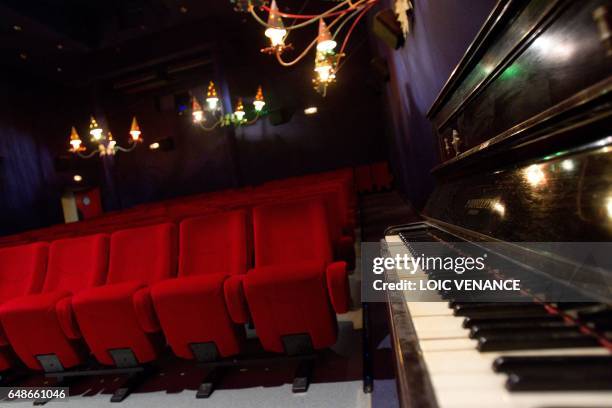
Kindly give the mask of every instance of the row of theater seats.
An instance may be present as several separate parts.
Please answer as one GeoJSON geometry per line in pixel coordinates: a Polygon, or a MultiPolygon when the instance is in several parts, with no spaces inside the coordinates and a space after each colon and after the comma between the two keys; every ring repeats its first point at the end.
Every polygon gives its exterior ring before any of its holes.
{"type": "Polygon", "coordinates": [[[129,225],[134,226],[148,225],[163,222],[177,222],[186,217],[235,208],[250,208],[254,206],[285,199],[286,197],[301,198],[324,195],[332,232],[336,236],[335,244],[339,243],[338,230],[344,235],[351,235],[354,230],[356,201],[354,176],[352,168],[269,182],[261,186],[214,192],[141,205],[125,210],[107,213],[92,219],[69,224],[62,224],[5,237],[0,237],[0,247],[30,242],[49,241],[56,239],[94,233],[111,233],[119,226],[129,225]]]}
{"type": "MultiPolygon", "coordinates": [[[[347,312],[350,301],[346,263],[337,259],[355,257],[349,249],[351,220],[350,191],[344,198],[344,174],[339,172],[323,176],[288,180],[271,183],[245,206],[243,192],[237,192],[221,206],[208,206],[193,217],[195,206],[203,204],[203,198],[162,203],[165,209],[182,205],[187,209],[178,221],[153,216],[130,225],[128,217],[112,231],[80,231],[64,238],[0,248],[0,321],[3,331],[0,337],[0,371],[11,368],[13,351],[29,369],[50,372],[67,370],[84,364],[92,354],[100,364],[120,366],[148,363],[156,359],[166,343],[178,357],[208,361],[244,353],[246,323],[254,324],[261,345],[265,351],[293,354],[334,345],[337,334],[336,313],[347,312]],[[343,241],[346,245],[345,252],[339,251],[343,241]]],[[[139,210],[152,213],[153,206],[139,210]]]]}

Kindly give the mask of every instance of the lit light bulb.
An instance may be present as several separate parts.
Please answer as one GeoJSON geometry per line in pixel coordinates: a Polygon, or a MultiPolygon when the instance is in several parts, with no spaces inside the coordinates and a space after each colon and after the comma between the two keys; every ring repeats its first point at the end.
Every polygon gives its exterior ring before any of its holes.
{"type": "Polygon", "coordinates": [[[328,65],[323,65],[315,68],[315,73],[316,71],[318,75],[321,82],[328,82],[332,77],[332,67],[328,65]]]}
{"type": "Polygon", "coordinates": [[[76,174],[73,176],[73,180],[76,182],[81,182],[82,180],[82,176],[78,174],[76,174]]]}
{"type": "Polygon", "coordinates": [[[71,140],[70,143],[72,146],[73,151],[78,151],[80,148],[82,142],[80,141],[82,140],[71,140]]]}
{"type": "Polygon", "coordinates": [[[262,110],[265,105],[265,101],[257,101],[256,99],[253,103],[254,107],[254,109],[258,112],[262,111],[262,110]]]}
{"type": "Polygon", "coordinates": [[[210,97],[206,99],[207,103],[208,106],[210,110],[215,110],[217,109],[218,99],[217,97],[210,97]]]}
{"type": "Polygon", "coordinates": [[[203,112],[202,110],[192,111],[193,119],[194,123],[198,123],[202,121],[203,119],[203,112]]]}
{"type": "Polygon", "coordinates": [[[330,39],[331,40],[326,40],[321,42],[317,44],[317,50],[319,51],[326,52],[330,52],[334,50],[337,44],[335,41],[330,39]]]}
{"type": "Polygon", "coordinates": [[[284,28],[267,28],[264,33],[266,37],[270,39],[271,46],[276,47],[280,47],[284,46],[284,40],[286,36],[287,32],[284,28]]]}
{"type": "Polygon", "coordinates": [[[154,150],[159,149],[160,145],[158,142],[155,142],[149,145],[149,149],[154,150]]]}

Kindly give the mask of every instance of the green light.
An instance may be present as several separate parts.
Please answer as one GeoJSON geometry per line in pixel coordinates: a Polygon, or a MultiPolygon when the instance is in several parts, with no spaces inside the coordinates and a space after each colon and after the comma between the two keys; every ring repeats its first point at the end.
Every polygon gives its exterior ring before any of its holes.
{"type": "Polygon", "coordinates": [[[516,63],[511,65],[504,70],[500,76],[500,79],[511,79],[516,78],[519,74],[520,76],[520,67],[516,63]]]}

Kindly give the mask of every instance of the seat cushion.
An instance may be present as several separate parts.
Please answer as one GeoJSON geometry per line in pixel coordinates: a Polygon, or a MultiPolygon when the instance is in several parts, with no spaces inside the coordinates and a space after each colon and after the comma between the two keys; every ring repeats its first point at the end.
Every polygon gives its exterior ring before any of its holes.
{"type": "Polygon", "coordinates": [[[309,334],[315,349],[325,348],[334,344],[337,336],[337,327],[336,316],[331,307],[326,285],[325,265],[323,261],[305,261],[298,263],[260,267],[250,270],[244,281],[244,289],[251,313],[260,341],[266,350],[277,352],[284,352],[282,337],[286,335],[301,334],[309,334]]]}
{"type": "Polygon", "coordinates": [[[0,309],[0,316],[6,335],[18,356],[30,369],[37,370],[42,369],[36,358],[37,355],[56,354],[65,368],[70,368],[82,363],[86,356],[85,349],[80,342],[68,339],[61,325],[56,308],[59,303],[70,297],[70,292],[64,291],[53,292],[26,296],[14,299],[4,304],[0,309]]]}
{"type": "MultiPolygon", "coordinates": [[[[112,365],[115,363],[108,352],[108,350],[130,348],[140,363],[150,362],[156,358],[160,347],[159,340],[156,336],[146,332],[141,323],[143,316],[138,315],[143,311],[136,312],[134,296],[139,290],[146,287],[145,283],[140,281],[132,281],[116,284],[111,284],[86,290],[74,296],[72,304],[81,331],[88,345],[98,361],[103,364],[112,365]]],[[[156,318],[150,317],[151,321],[156,318]]]]}
{"type": "Polygon", "coordinates": [[[224,290],[224,283],[228,275],[222,274],[207,274],[167,280],[154,285],[151,291],[156,311],[168,342],[177,356],[188,359],[194,358],[188,344],[199,343],[214,342],[222,358],[240,353],[244,336],[242,327],[233,323],[226,308],[224,290]]]}

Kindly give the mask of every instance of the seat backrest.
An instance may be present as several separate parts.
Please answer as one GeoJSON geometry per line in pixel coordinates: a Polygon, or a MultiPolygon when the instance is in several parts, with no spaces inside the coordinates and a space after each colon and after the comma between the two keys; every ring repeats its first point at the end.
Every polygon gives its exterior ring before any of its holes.
{"type": "Polygon", "coordinates": [[[48,250],[48,244],[44,243],[34,243],[19,246],[0,248],[0,303],[13,298],[29,294],[38,293],[42,286],[46,270],[48,250]]]}
{"type": "Polygon", "coordinates": [[[253,209],[253,219],[255,254],[255,263],[257,267],[278,264],[284,264],[306,260],[320,260],[326,263],[330,262],[332,258],[332,251],[326,216],[325,206],[321,199],[310,199],[305,200],[260,206],[253,209]]]}
{"type": "Polygon", "coordinates": [[[176,275],[178,246],[175,225],[171,223],[163,223],[155,225],[116,231],[111,236],[109,270],[106,282],[111,284],[129,281],[139,281],[150,284],[176,275]]]}
{"type": "Polygon", "coordinates": [[[46,276],[43,287],[43,292],[64,290],[76,293],[84,289],[104,284],[108,267],[109,237],[105,233],[86,236],[56,240],[52,242],[49,248],[49,257],[46,276]]]}
{"type": "Polygon", "coordinates": [[[182,221],[180,227],[179,276],[186,276],[215,273],[232,274],[239,274],[246,273],[249,264],[247,216],[245,210],[222,212],[200,217],[189,218],[182,221]]]}

